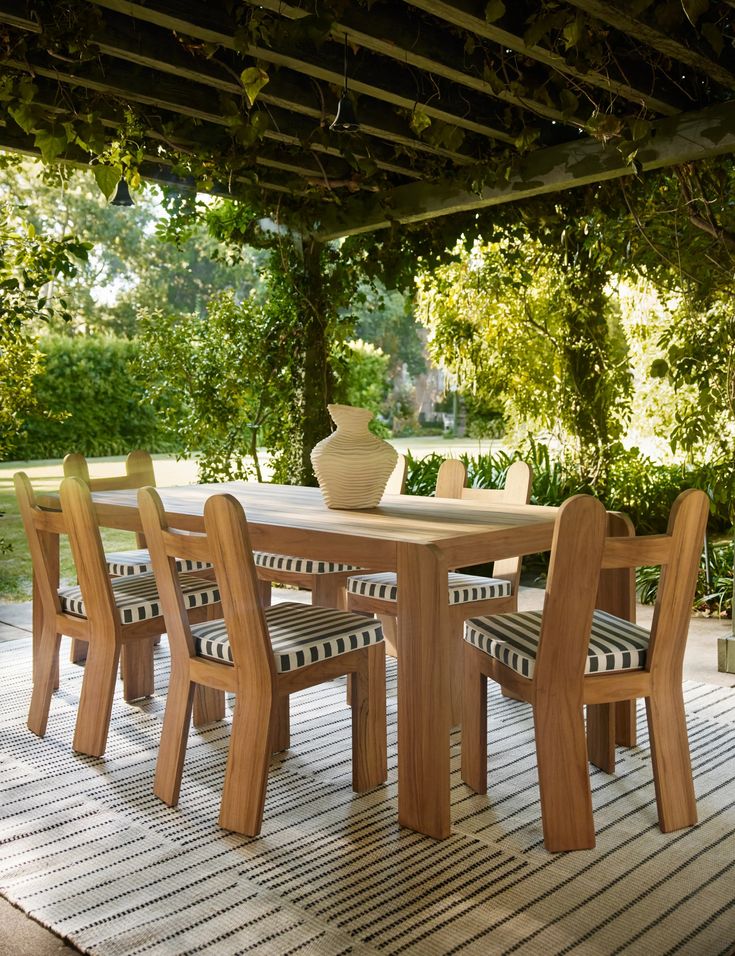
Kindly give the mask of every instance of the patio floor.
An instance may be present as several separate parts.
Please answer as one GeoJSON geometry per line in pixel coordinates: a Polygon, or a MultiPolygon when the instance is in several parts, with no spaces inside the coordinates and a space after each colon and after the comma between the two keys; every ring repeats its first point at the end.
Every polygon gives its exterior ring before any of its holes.
{"type": "MultiPolygon", "coordinates": [[[[0,954],[12,954],[16,956],[56,956],[60,954],[78,952],[0,897],[0,954]]],[[[717,668],[717,639],[731,634],[731,622],[706,618],[692,617],[686,655],[684,677],[689,680],[735,688],[735,674],[718,673],[717,668]]],[[[0,604],[0,641],[31,640],[31,603],[14,604],[0,604]]],[[[520,588],[519,607],[530,609],[539,607],[544,591],[534,588],[520,588]]],[[[652,608],[639,605],[637,611],[638,622],[645,626],[650,623],[652,608]]],[[[287,598],[294,601],[294,591],[285,591],[280,594],[274,588],[274,600],[287,598]]],[[[307,592],[300,592],[306,601],[307,592]]]]}

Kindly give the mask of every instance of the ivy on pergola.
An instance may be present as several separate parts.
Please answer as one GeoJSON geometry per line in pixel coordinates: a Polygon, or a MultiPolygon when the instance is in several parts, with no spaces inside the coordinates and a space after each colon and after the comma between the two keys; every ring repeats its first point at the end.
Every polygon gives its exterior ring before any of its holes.
{"type": "Polygon", "coordinates": [[[6,108],[0,122],[0,146],[94,167],[104,192],[110,193],[122,174],[135,185],[139,177],[246,199],[251,207],[323,240],[482,207],[732,151],[735,147],[735,54],[732,47],[734,0],[548,0],[544,2],[489,0],[306,0],[215,3],[191,0],[0,0],[0,96],[6,108]],[[329,132],[342,85],[345,49],[349,90],[361,121],[358,133],[329,132]]]}

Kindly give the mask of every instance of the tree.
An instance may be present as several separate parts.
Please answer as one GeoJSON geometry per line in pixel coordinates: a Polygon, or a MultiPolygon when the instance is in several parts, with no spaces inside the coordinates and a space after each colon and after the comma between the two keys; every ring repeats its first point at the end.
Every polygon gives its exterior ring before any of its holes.
{"type": "Polygon", "coordinates": [[[53,320],[68,321],[69,315],[66,300],[52,297],[51,290],[59,276],[71,277],[87,258],[89,245],[73,237],[56,240],[39,236],[32,224],[24,224],[18,204],[7,200],[0,203],[0,456],[4,455],[12,437],[22,425],[23,416],[37,404],[32,388],[34,379],[41,369],[40,353],[36,343],[36,332],[44,324],[53,320]]]}
{"type": "Polygon", "coordinates": [[[231,289],[210,299],[205,317],[195,314],[185,316],[150,313],[141,317],[142,355],[139,374],[147,384],[149,395],[163,408],[169,430],[188,450],[199,452],[199,471],[202,482],[242,479],[255,475],[261,481],[263,477],[257,446],[263,440],[281,450],[282,435],[289,431],[291,409],[287,401],[293,387],[291,361],[293,341],[272,303],[260,305],[253,294],[238,304],[231,289]]]}
{"type": "MultiPolygon", "coordinates": [[[[73,235],[90,246],[87,259],[79,264],[74,274],[57,276],[54,293],[67,301],[70,320],[64,324],[52,323],[57,331],[94,333],[105,332],[131,337],[135,334],[138,311],[143,308],[167,311],[202,312],[212,294],[222,288],[234,287],[242,297],[259,285],[258,271],[264,257],[255,250],[229,262],[221,245],[209,234],[202,216],[187,220],[185,231],[170,230],[165,204],[157,186],[133,190],[134,206],[122,207],[110,206],[96,184],[92,171],[61,166],[44,166],[38,161],[5,156],[0,194],[22,197],[23,220],[34,227],[36,234],[60,240],[73,235]]],[[[174,207],[177,197],[172,193],[168,201],[174,207]]]]}

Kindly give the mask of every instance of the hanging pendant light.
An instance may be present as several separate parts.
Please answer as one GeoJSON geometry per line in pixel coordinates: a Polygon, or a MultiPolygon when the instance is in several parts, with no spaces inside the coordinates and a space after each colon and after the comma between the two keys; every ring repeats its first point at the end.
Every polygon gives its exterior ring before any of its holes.
{"type": "Polygon", "coordinates": [[[347,59],[348,55],[347,40],[347,34],[345,34],[344,51],[344,75],[342,92],[339,99],[337,111],[335,118],[329,128],[331,131],[340,132],[354,132],[358,130],[360,125],[355,110],[354,105],[349,95],[347,87],[347,59]]]}
{"type": "Polygon", "coordinates": [[[116,191],[109,204],[115,206],[125,206],[129,207],[134,205],[127,182],[124,178],[121,178],[118,184],[116,191]]]}

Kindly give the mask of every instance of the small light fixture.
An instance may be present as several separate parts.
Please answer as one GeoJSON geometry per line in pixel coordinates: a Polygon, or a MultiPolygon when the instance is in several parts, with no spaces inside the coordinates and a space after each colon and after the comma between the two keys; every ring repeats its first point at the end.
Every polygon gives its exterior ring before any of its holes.
{"type": "Polygon", "coordinates": [[[329,129],[336,132],[356,132],[359,128],[359,123],[354,106],[348,92],[347,85],[347,59],[348,55],[347,40],[347,34],[345,34],[344,49],[344,75],[342,92],[340,96],[336,115],[329,129]]]}
{"type": "Polygon", "coordinates": [[[121,178],[117,186],[116,191],[109,204],[115,206],[124,206],[128,207],[134,205],[127,182],[125,178],[121,178]]]}

